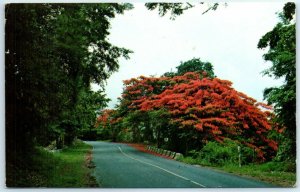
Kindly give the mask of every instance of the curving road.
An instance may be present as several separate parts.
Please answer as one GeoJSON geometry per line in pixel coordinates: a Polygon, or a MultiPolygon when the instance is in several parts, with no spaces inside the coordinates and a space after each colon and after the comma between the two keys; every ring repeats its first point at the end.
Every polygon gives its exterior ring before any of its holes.
{"type": "Polygon", "coordinates": [[[229,174],[215,171],[210,169],[186,164],[179,162],[155,156],[141,152],[129,146],[124,144],[104,142],[88,141],[87,143],[93,146],[93,160],[96,166],[94,173],[94,175],[101,187],[108,188],[200,188],[204,187],[215,188],[219,187],[232,188],[239,188],[243,187],[247,188],[270,187],[275,187],[270,184],[229,174]]]}

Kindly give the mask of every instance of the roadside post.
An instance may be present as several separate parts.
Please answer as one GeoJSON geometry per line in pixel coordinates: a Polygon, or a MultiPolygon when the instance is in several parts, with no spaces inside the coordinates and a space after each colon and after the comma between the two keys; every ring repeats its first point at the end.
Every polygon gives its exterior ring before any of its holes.
{"type": "Polygon", "coordinates": [[[239,167],[241,167],[241,148],[242,147],[238,146],[238,150],[239,156],[238,154],[239,162],[239,167]]]}

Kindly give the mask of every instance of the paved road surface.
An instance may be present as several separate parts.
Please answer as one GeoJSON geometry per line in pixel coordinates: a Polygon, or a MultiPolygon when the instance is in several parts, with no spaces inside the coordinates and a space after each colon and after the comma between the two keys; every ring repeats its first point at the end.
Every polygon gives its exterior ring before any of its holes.
{"type": "Polygon", "coordinates": [[[95,142],[89,141],[87,143],[93,146],[93,160],[96,166],[94,174],[101,187],[110,188],[198,188],[207,187],[211,188],[224,187],[236,188],[245,187],[249,188],[266,187],[276,187],[269,184],[258,181],[216,171],[206,168],[189,165],[179,162],[151,155],[151,154],[144,153],[124,144],[104,142],[95,142]]]}

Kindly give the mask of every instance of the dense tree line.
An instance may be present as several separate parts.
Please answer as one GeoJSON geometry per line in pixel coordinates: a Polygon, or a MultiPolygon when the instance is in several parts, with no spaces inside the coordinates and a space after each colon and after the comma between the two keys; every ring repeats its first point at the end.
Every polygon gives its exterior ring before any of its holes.
{"type": "Polygon", "coordinates": [[[231,82],[216,78],[214,74],[212,64],[208,62],[203,62],[199,59],[193,59],[182,63],[177,68],[177,72],[159,77],[146,77],[142,76],[124,81],[124,90],[117,110],[105,110],[99,117],[96,125],[101,131],[103,135],[115,141],[124,141],[139,142],[146,141],[156,145],[186,154],[192,150],[201,150],[209,141],[217,141],[222,143],[227,139],[247,148],[252,148],[257,155],[258,159],[263,160],[270,159],[275,156],[277,149],[277,143],[267,136],[271,131],[280,132],[280,128],[270,121],[273,115],[270,111],[271,107],[258,102],[242,93],[235,90],[231,87],[231,82]]]}
{"type": "Polygon", "coordinates": [[[17,159],[27,160],[30,156],[30,152],[37,145],[46,146],[56,139],[58,146],[62,144],[70,145],[75,138],[79,137],[84,129],[89,129],[94,123],[96,116],[96,111],[106,106],[108,100],[102,89],[97,92],[91,91],[90,84],[94,82],[104,86],[105,80],[114,72],[118,70],[118,58],[123,57],[128,58],[130,51],[110,44],[106,39],[109,34],[110,20],[116,16],[133,7],[129,4],[7,4],[5,8],[6,23],[5,28],[5,86],[6,108],[6,155],[8,164],[18,164],[17,159]]]}
{"type": "MultiPolygon", "coordinates": [[[[120,57],[128,58],[131,50],[114,46],[108,40],[110,20],[116,16],[133,7],[129,4],[8,4],[5,8],[5,65],[6,131],[6,161],[7,171],[11,170],[11,164],[17,168],[30,158],[30,154],[37,145],[47,146],[54,141],[58,147],[71,144],[76,137],[110,139],[114,141],[132,141],[136,142],[147,141],[161,147],[181,152],[186,154],[190,151],[210,148],[204,146],[218,146],[207,142],[216,141],[226,144],[229,140],[254,151],[259,160],[271,159],[276,155],[276,160],[295,160],[296,154],[296,60],[295,3],[287,3],[280,15],[281,21],[259,40],[258,48],[269,48],[263,58],[274,65],[264,73],[277,78],[284,78],[285,82],[282,86],[265,89],[264,95],[270,105],[275,106],[274,114],[269,111],[269,106],[257,102],[248,96],[233,89],[230,82],[216,78],[212,64],[196,58],[180,64],[175,72],[168,72],[160,77],[139,77],[124,81],[124,91],[116,110],[103,110],[109,100],[104,93],[105,81],[114,72],[118,70],[118,61],[120,57]],[[97,83],[103,87],[98,93],[91,91],[90,83],[97,83]],[[97,129],[93,129],[97,113],[100,112],[96,124],[97,129]]],[[[145,5],[150,11],[157,8],[162,17],[170,11],[172,19],[195,6],[188,3],[149,3],[145,5]]],[[[216,10],[219,4],[215,2],[207,10],[216,10]]]]}
{"type": "MultiPolygon", "coordinates": [[[[268,102],[270,104],[274,105],[276,117],[273,121],[285,127],[284,133],[279,136],[275,134],[273,137],[280,141],[279,150],[276,159],[281,161],[284,160],[295,162],[296,156],[296,13],[296,4],[293,2],[287,2],[284,6],[282,12],[278,13],[280,21],[273,29],[262,36],[258,43],[258,48],[263,49],[268,48],[268,52],[264,54],[264,59],[271,62],[272,66],[264,71],[263,73],[276,79],[280,78],[284,78],[284,84],[278,87],[265,88],[264,97],[268,102]]],[[[157,9],[160,16],[164,16],[169,12],[171,16],[170,19],[174,19],[178,16],[182,15],[188,9],[195,7],[195,4],[187,3],[147,3],[146,6],[149,10],[153,10],[157,9]]],[[[211,10],[215,10],[219,7],[219,3],[212,3],[204,13],[211,10]]]]}
{"type": "Polygon", "coordinates": [[[281,138],[280,137],[281,143],[278,155],[278,160],[290,160],[295,161],[296,155],[296,28],[295,13],[296,7],[295,3],[291,2],[284,5],[283,12],[279,13],[280,21],[272,30],[268,32],[259,40],[258,47],[261,49],[268,48],[268,52],[264,54],[264,60],[272,62],[272,66],[264,71],[264,74],[276,78],[284,78],[284,84],[278,87],[273,87],[265,89],[264,96],[267,101],[275,106],[276,117],[275,121],[286,128],[281,138]]]}
{"type": "MultiPolygon", "coordinates": [[[[192,86],[182,84],[172,78],[182,77],[186,72],[193,71],[199,72],[197,78],[201,79],[204,77],[211,79],[215,78],[211,63],[205,63],[195,58],[187,62],[182,63],[177,68],[178,72],[166,72],[162,78],[144,77],[134,78],[124,82],[125,88],[119,105],[112,113],[110,126],[114,129],[118,129],[119,137],[114,133],[114,139],[138,141],[145,140],[155,143],[159,147],[163,147],[179,151],[187,154],[189,150],[202,150],[206,149],[205,144],[206,137],[202,134],[204,129],[203,124],[198,121],[192,121],[200,117],[200,121],[204,118],[194,114],[193,110],[187,110],[189,105],[182,105],[182,103],[192,102],[196,95],[189,97],[190,92],[183,97],[182,93],[191,90],[192,86]],[[179,105],[183,111],[177,110],[179,105]],[[192,129],[183,129],[186,127],[192,127],[192,129]],[[115,117],[119,121],[113,121],[115,117]],[[170,110],[172,105],[174,110],[170,110]],[[201,136],[198,135],[200,130],[201,136]],[[169,97],[173,94],[173,98],[169,97]]],[[[242,133],[239,138],[234,134],[227,138],[234,139],[254,149],[259,157],[265,158],[264,153],[270,160],[276,155],[275,161],[295,161],[296,153],[296,62],[295,3],[286,3],[283,8],[283,12],[279,13],[280,21],[271,31],[266,33],[258,42],[258,49],[269,48],[268,52],[264,55],[264,60],[272,62],[273,65],[268,69],[264,71],[264,74],[278,78],[284,78],[285,81],[283,85],[279,87],[266,88],[264,92],[264,97],[270,105],[274,105],[274,113],[265,111],[266,116],[257,116],[257,118],[265,122],[257,124],[258,121],[252,121],[253,124],[244,123],[255,113],[249,111],[254,109],[260,111],[258,114],[261,114],[261,108],[272,109],[263,103],[258,103],[254,100],[241,93],[236,94],[245,101],[250,103],[256,107],[246,109],[251,115],[244,115],[240,120],[244,121],[240,125],[245,129],[242,133]],[[252,136],[260,138],[255,140],[258,143],[250,142],[252,136]],[[270,147],[271,151],[265,152],[266,146],[270,147]],[[256,128],[263,129],[254,131],[256,128]],[[250,130],[250,134],[245,132],[250,130]],[[262,146],[258,148],[257,144],[262,146]]],[[[158,8],[159,14],[163,17],[169,10],[172,19],[181,14],[186,10],[195,6],[189,4],[150,3],[146,5],[148,9],[153,10],[158,8]]],[[[207,126],[206,128],[214,129],[215,133],[219,133],[223,134],[224,130],[219,131],[222,126],[219,119],[214,121],[217,125],[207,126]]],[[[101,116],[99,116],[97,126],[100,127],[102,122],[102,131],[106,126],[101,116]]],[[[210,10],[215,10],[219,4],[214,4],[210,10]]],[[[207,97],[213,99],[216,95],[211,95],[207,97]]],[[[221,114],[222,109],[214,111],[221,114]]],[[[220,140],[220,138],[213,136],[214,140],[220,140]]],[[[227,113],[227,120],[231,116],[227,113]]],[[[207,113],[211,113],[209,108],[207,113]]],[[[208,146],[213,146],[216,144],[211,144],[208,146]]],[[[206,98],[203,93],[202,97],[206,98]]]]}

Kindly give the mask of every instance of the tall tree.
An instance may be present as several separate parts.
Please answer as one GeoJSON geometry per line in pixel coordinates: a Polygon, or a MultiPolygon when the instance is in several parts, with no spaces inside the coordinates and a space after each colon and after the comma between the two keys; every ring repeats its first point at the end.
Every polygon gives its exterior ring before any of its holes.
{"type": "MultiPolygon", "coordinates": [[[[110,74],[118,69],[118,58],[123,57],[128,58],[129,50],[117,47],[108,42],[110,19],[115,17],[115,14],[120,14],[133,7],[129,4],[7,4],[5,10],[6,25],[5,30],[5,74],[6,80],[5,84],[6,104],[6,139],[7,161],[13,162],[19,154],[28,157],[29,151],[34,143],[41,144],[48,144],[57,132],[71,133],[81,126],[82,121],[79,113],[90,112],[93,104],[86,103],[83,98],[92,97],[89,91],[91,82],[95,82],[103,85],[110,74]]],[[[97,94],[102,107],[107,101],[103,94],[97,94]]]]}
{"type": "Polygon", "coordinates": [[[177,73],[178,75],[182,75],[188,72],[197,72],[202,73],[204,72],[206,77],[214,78],[215,76],[213,69],[213,65],[209,62],[204,62],[199,59],[201,58],[193,58],[193,59],[183,62],[178,66],[176,67],[177,69],[177,73]]]}
{"type": "Polygon", "coordinates": [[[258,47],[261,49],[268,48],[268,52],[263,56],[266,61],[272,62],[272,66],[268,69],[264,71],[264,74],[276,78],[284,78],[284,84],[279,87],[273,87],[265,89],[264,93],[264,97],[270,104],[274,104],[277,117],[276,121],[287,128],[284,132],[286,137],[280,146],[279,154],[282,159],[295,159],[296,155],[296,28],[295,30],[296,23],[293,19],[295,16],[295,3],[286,3],[283,8],[283,12],[279,14],[281,20],[272,30],[268,32],[259,40],[258,47]]]}
{"type": "Polygon", "coordinates": [[[176,67],[177,71],[173,72],[174,71],[164,73],[163,76],[168,77],[173,77],[177,75],[182,75],[188,72],[196,72],[200,74],[204,77],[207,77],[212,78],[216,77],[214,73],[213,65],[209,62],[204,62],[199,58],[194,58],[180,63],[180,65],[176,67]]]}
{"type": "MultiPolygon", "coordinates": [[[[269,109],[266,105],[258,102],[242,93],[235,90],[231,87],[231,82],[214,78],[207,78],[196,72],[189,72],[180,76],[155,78],[143,76],[124,81],[125,86],[121,105],[128,105],[128,110],[136,113],[136,111],[145,112],[150,112],[150,117],[156,114],[151,111],[163,110],[169,113],[167,120],[177,128],[178,137],[188,146],[193,142],[202,145],[207,141],[214,140],[221,142],[226,138],[229,138],[256,150],[257,154],[262,160],[269,159],[274,156],[277,149],[277,143],[266,136],[272,129],[276,130],[276,126],[272,127],[272,123],[268,120],[272,114],[267,109],[265,112],[259,109],[262,107],[269,109]]],[[[163,129],[169,129],[167,123],[161,122],[165,125],[162,128],[158,126],[161,134],[163,129]]],[[[165,136],[170,135],[174,131],[170,128],[170,134],[164,134],[165,136]]],[[[154,124],[160,123],[158,118],[154,124]]]]}

